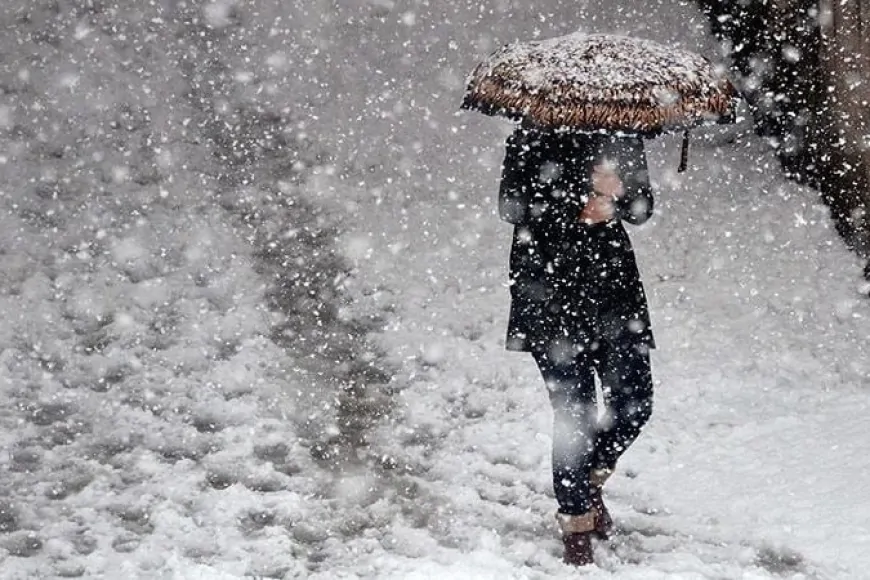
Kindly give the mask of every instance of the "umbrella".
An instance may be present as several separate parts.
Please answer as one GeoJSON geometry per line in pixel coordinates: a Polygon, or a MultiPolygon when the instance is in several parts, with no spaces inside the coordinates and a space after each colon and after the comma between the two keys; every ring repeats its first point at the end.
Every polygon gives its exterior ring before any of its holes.
{"type": "Polygon", "coordinates": [[[684,130],[680,170],[686,167],[689,128],[705,124],[734,122],[737,97],[736,90],[730,81],[716,70],[706,58],[693,52],[673,48],[648,40],[616,35],[576,33],[541,41],[519,42],[507,45],[496,51],[474,69],[469,78],[462,108],[526,121],[540,128],[616,132],[652,136],[665,132],[684,130]]]}

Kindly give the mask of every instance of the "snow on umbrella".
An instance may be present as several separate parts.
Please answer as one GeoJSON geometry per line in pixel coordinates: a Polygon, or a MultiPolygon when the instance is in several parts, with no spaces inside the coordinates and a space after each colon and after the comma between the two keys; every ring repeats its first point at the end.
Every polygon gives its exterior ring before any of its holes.
{"type": "Polygon", "coordinates": [[[730,81],[716,71],[708,60],[693,52],[676,49],[648,40],[616,35],[575,33],[542,41],[520,42],[502,47],[477,66],[470,76],[462,108],[524,120],[545,129],[568,128],[584,131],[623,132],[651,136],[667,131],[686,130],[680,170],[686,165],[688,129],[701,124],[733,122],[737,94],[730,81]]]}

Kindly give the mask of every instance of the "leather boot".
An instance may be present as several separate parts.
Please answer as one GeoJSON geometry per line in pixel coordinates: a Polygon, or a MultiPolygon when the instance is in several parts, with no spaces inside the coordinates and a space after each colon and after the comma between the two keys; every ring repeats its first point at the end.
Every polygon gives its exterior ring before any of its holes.
{"type": "Polygon", "coordinates": [[[556,518],[561,529],[564,548],[563,560],[565,564],[576,566],[583,566],[593,564],[593,547],[591,542],[595,527],[595,513],[591,511],[581,515],[573,515],[557,513],[556,518]]]}
{"type": "Polygon", "coordinates": [[[603,485],[612,473],[612,470],[606,469],[596,469],[591,472],[590,477],[590,498],[592,505],[592,510],[595,514],[595,525],[594,530],[596,535],[602,540],[607,540],[611,536],[613,529],[613,520],[603,500],[603,485]]]}

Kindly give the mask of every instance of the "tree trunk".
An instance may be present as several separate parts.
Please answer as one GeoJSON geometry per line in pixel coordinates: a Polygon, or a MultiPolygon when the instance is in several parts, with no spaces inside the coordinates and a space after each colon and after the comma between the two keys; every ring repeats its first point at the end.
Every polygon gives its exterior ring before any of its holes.
{"type": "Polygon", "coordinates": [[[822,0],[820,7],[820,19],[822,38],[820,58],[829,94],[829,103],[835,141],[831,145],[831,150],[839,153],[841,164],[840,197],[835,202],[843,207],[854,233],[853,243],[862,254],[870,254],[870,161],[870,0],[822,0]]]}

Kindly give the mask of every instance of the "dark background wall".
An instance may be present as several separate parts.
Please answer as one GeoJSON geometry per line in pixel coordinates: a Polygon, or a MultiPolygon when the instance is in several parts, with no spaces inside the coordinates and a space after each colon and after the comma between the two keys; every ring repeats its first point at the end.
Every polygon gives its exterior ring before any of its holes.
{"type": "MultiPolygon", "coordinates": [[[[845,3],[814,0],[745,0],[738,2],[715,0],[697,0],[709,19],[713,30],[731,56],[740,88],[750,103],[757,132],[769,138],[789,176],[818,188],[846,244],[865,258],[870,258],[870,107],[870,0],[851,0],[845,3]]],[[[864,275],[870,277],[869,261],[864,275]]]]}

